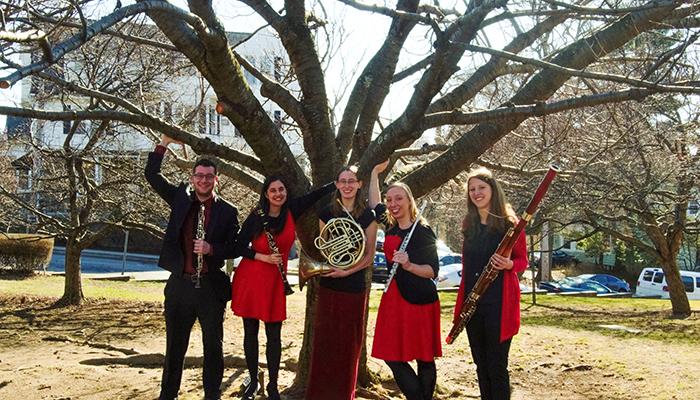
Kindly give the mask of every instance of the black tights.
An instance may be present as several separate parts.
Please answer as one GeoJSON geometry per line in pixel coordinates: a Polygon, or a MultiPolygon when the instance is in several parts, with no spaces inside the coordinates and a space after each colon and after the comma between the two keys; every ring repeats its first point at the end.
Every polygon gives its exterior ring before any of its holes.
{"type": "Polygon", "coordinates": [[[436,382],[436,367],[434,362],[426,362],[417,360],[418,373],[415,372],[408,362],[385,361],[392,371],[394,378],[400,389],[408,400],[432,400],[436,382]]]}
{"type": "MultiPolygon", "coordinates": [[[[266,355],[268,370],[268,392],[272,387],[276,392],[281,354],[281,330],[282,322],[265,322],[265,330],[267,339],[266,348],[266,355]]],[[[259,320],[250,318],[243,318],[244,328],[244,350],[248,371],[250,375],[253,388],[258,385],[258,352],[259,346],[258,342],[259,320]]]]}

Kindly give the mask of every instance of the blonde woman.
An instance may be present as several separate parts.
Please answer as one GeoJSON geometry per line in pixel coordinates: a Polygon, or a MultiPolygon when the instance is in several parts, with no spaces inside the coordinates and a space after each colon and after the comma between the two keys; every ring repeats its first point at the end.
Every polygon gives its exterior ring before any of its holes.
{"type": "Polygon", "coordinates": [[[399,265],[387,291],[383,294],[378,312],[371,356],[384,360],[390,368],[399,387],[408,400],[432,400],[436,382],[436,369],[434,359],[442,355],[440,335],[440,305],[435,284],[432,280],[437,276],[439,265],[436,244],[436,235],[423,219],[418,219],[416,203],[409,187],[402,183],[395,183],[389,186],[385,195],[386,206],[380,202],[378,175],[387,167],[388,161],[374,167],[371,175],[369,201],[375,210],[378,220],[385,225],[384,251],[389,265],[396,261],[399,265]],[[404,251],[399,250],[402,240],[409,234],[414,221],[417,225],[404,251]],[[416,360],[417,371],[408,363],[416,360]]]}

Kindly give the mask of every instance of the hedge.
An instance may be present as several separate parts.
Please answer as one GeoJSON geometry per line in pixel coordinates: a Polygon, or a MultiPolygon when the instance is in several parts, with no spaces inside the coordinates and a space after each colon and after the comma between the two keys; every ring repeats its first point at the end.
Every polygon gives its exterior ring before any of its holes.
{"type": "Polygon", "coordinates": [[[11,271],[23,273],[29,273],[35,270],[45,269],[51,259],[54,243],[53,237],[47,237],[35,234],[12,234],[0,233],[0,270],[7,272],[11,271]]]}

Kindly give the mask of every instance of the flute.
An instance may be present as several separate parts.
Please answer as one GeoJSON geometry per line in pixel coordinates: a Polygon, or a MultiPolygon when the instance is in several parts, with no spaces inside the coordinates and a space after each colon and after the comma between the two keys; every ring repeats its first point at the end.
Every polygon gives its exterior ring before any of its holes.
{"type": "MultiPolygon", "coordinates": [[[[404,238],[400,245],[399,249],[396,251],[405,251],[406,248],[422,214],[424,209],[427,205],[427,201],[424,201],[421,206],[414,221],[408,234],[404,238]]],[[[385,285],[384,292],[387,292],[391,282],[393,279],[397,271],[399,266],[398,262],[393,262],[390,273],[387,280],[385,285]]]]}

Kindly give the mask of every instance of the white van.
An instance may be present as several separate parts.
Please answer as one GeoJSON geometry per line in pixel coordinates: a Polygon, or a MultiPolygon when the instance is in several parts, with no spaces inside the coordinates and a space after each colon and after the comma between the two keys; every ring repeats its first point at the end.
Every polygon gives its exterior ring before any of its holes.
{"type": "MultiPolygon", "coordinates": [[[[635,296],[658,296],[667,299],[669,298],[669,292],[665,276],[661,268],[644,268],[641,272],[637,282],[635,296]]],[[[700,272],[680,271],[681,279],[685,287],[686,293],[689,300],[700,300],[700,272]]]]}

